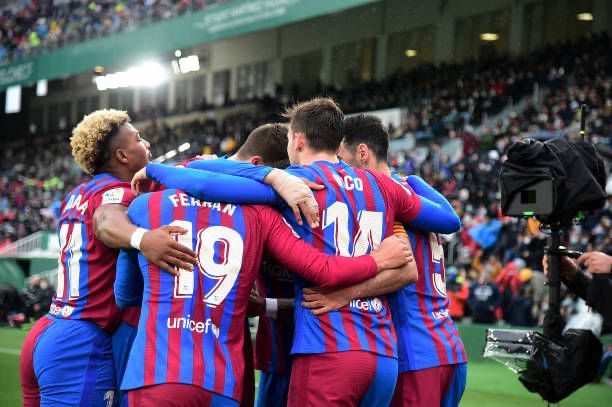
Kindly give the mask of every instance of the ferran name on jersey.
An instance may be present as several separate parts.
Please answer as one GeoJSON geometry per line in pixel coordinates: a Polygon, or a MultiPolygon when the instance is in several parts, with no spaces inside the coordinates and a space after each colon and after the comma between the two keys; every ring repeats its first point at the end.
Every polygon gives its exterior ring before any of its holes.
{"type": "Polygon", "coordinates": [[[216,202],[201,201],[195,198],[183,193],[178,193],[167,196],[175,208],[180,206],[187,207],[189,206],[206,207],[213,209],[228,215],[233,216],[237,205],[223,203],[223,204],[216,202]]]}

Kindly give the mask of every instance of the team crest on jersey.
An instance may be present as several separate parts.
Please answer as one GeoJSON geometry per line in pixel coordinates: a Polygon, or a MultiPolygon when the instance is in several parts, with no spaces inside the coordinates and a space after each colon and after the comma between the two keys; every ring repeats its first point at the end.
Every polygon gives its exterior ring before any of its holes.
{"type": "Polygon", "coordinates": [[[122,188],[117,188],[106,191],[103,195],[102,200],[102,205],[109,204],[118,204],[122,202],[123,196],[125,192],[126,191],[122,188]]]}

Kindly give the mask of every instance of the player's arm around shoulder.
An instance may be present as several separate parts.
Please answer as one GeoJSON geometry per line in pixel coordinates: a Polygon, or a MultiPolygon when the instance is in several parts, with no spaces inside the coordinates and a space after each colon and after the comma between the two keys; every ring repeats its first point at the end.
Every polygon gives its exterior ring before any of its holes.
{"type": "MultiPolygon", "coordinates": [[[[331,311],[337,310],[347,305],[354,299],[369,297],[388,294],[396,291],[418,280],[418,271],[414,259],[411,254],[407,263],[398,268],[384,270],[371,279],[349,287],[338,289],[331,289],[322,287],[304,288],[304,300],[301,305],[305,308],[311,309],[314,315],[321,315],[331,311]]],[[[397,221],[394,226],[394,236],[386,239],[397,239],[405,243],[410,249],[410,253],[413,253],[410,242],[403,226],[397,221]]]]}

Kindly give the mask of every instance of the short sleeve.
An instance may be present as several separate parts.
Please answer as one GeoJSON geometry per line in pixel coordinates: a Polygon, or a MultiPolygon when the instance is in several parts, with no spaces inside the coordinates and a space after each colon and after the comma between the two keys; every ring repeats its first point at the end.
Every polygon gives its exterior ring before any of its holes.
{"type": "Polygon", "coordinates": [[[102,188],[96,192],[92,200],[93,202],[94,210],[104,205],[111,204],[118,204],[128,207],[135,198],[135,196],[131,190],[130,184],[126,183],[114,183],[102,188]]]}

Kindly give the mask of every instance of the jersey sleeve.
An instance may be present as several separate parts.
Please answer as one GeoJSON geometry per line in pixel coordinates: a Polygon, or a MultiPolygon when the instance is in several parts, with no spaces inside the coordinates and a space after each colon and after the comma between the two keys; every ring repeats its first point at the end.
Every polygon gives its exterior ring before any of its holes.
{"type": "Polygon", "coordinates": [[[285,171],[297,177],[302,178],[308,179],[309,181],[316,182],[316,175],[311,171],[304,167],[300,166],[291,166],[287,168],[286,167],[285,171]]]}
{"type": "Polygon", "coordinates": [[[396,218],[410,228],[418,229],[425,232],[442,233],[451,233],[457,230],[456,225],[456,219],[449,215],[449,210],[442,205],[434,202],[423,196],[418,195],[411,186],[391,177],[374,172],[375,171],[365,170],[374,176],[385,192],[386,201],[387,205],[394,209],[396,218]]]}
{"type": "Polygon", "coordinates": [[[414,221],[421,212],[422,206],[422,199],[408,185],[402,185],[399,181],[395,180],[390,177],[371,170],[366,170],[374,177],[376,181],[382,188],[383,193],[385,197],[385,202],[387,206],[393,209],[396,219],[405,224],[414,221]]]}
{"type": "Polygon", "coordinates": [[[122,249],[119,254],[117,261],[116,272],[116,277],[114,287],[115,299],[118,307],[123,309],[128,307],[140,305],[142,303],[143,285],[143,280],[138,261],[138,252],[135,250],[128,250],[122,249]]]}
{"type": "Polygon", "coordinates": [[[108,204],[118,204],[128,207],[135,198],[135,196],[131,190],[130,184],[122,182],[114,182],[96,192],[91,201],[94,211],[99,207],[108,204]]]}
{"type": "MultiPolygon", "coordinates": [[[[279,205],[280,198],[274,189],[260,182],[246,178],[216,173],[204,170],[174,167],[158,164],[148,164],[146,168],[147,176],[152,179],[174,189],[179,189],[196,198],[207,201],[216,202],[226,202],[236,204],[250,204],[279,205]]],[[[214,161],[218,160],[201,160],[191,163],[214,161]]]]}
{"type": "Polygon", "coordinates": [[[413,175],[408,177],[406,181],[421,198],[422,206],[421,211],[424,216],[418,216],[411,222],[406,225],[410,228],[425,231],[431,231],[437,233],[450,234],[458,231],[461,227],[461,223],[459,218],[446,198],[419,177],[413,175]]]}
{"type": "Polygon", "coordinates": [[[245,178],[264,183],[263,182],[264,178],[271,172],[273,168],[265,166],[259,166],[248,163],[226,159],[216,159],[214,160],[196,160],[189,163],[188,168],[210,171],[211,172],[245,178]]]}
{"type": "Polygon", "coordinates": [[[320,252],[301,239],[298,235],[278,212],[268,207],[258,207],[261,222],[264,233],[266,252],[294,273],[319,286],[326,287],[348,286],[359,283],[373,277],[377,274],[377,266],[373,258],[368,255],[351,258],[352,257],[331,256],[320,252]]]}

